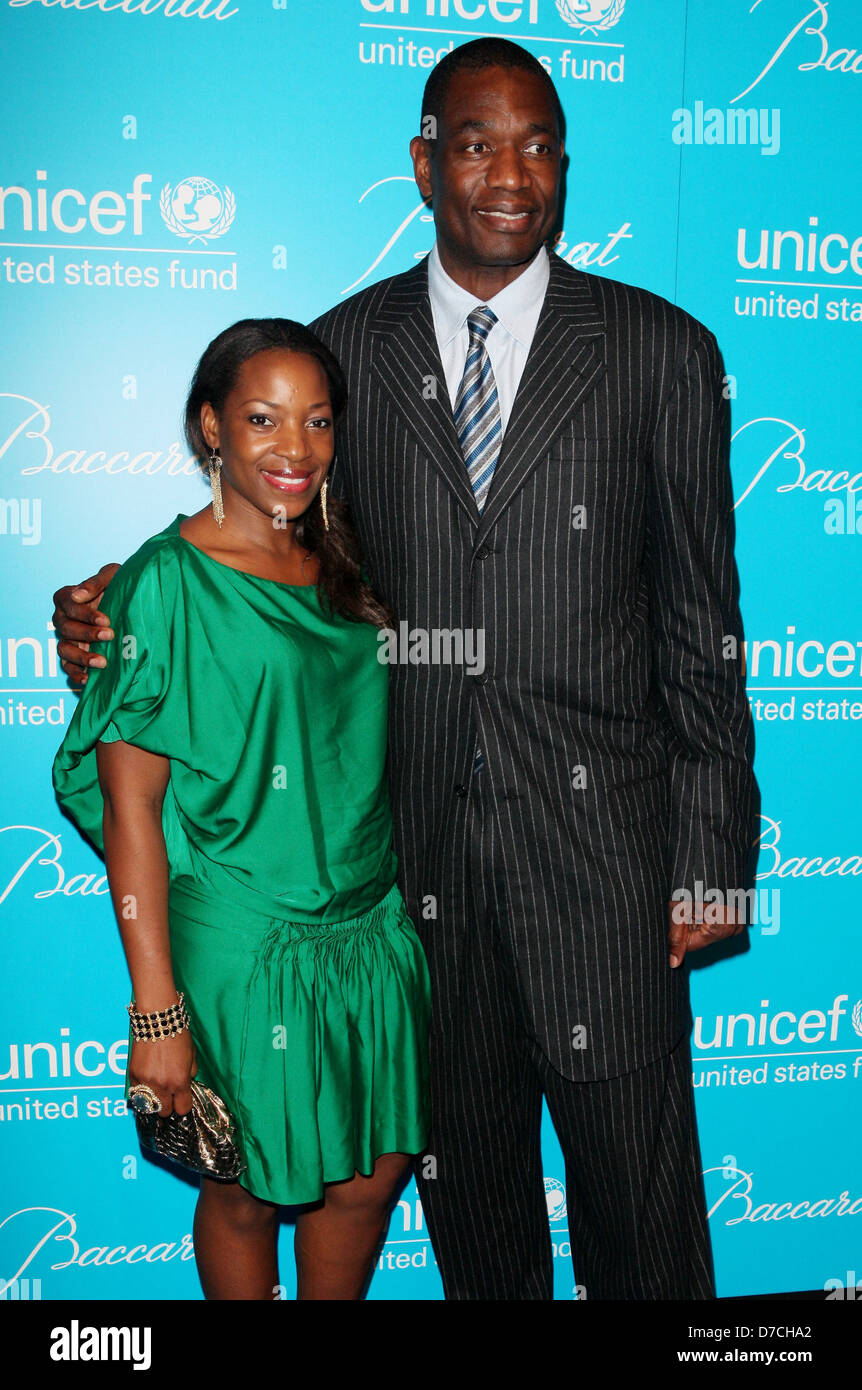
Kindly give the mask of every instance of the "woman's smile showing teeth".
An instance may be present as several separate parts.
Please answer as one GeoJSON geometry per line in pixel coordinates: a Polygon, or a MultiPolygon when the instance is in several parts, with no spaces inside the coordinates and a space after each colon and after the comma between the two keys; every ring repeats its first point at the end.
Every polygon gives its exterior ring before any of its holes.
{"type": "Polygon", "coordinates": [[[263,477],[274,487],[284,492],[299,493],[305,491],[310,484],[314,476],[313,470],[286,470],[262,470],[263,477]]]}

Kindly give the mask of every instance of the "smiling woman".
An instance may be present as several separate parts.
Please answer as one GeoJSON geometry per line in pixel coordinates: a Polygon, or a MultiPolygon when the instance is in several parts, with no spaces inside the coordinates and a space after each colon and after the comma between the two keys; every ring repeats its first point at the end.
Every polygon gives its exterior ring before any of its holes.
{"type": "Polygon", "coordinates": [[[328,497],[327,476],[334,455],[334,424],[346,401],[346,388],[339,364],[322,342],[298,322],[281,319],[240,320],[212,341],[201,358],[189,391],[185,415],[187,441],[197,457],[207,462],[215,503],[182,523],[182,536],[226,565],[284,583],[317,584],[322,598],[344,616],[383,624],[389,615],[361,576],[357,542],[343,503],[328,497]],[[224,515],[219,521],[218,496],[224,490],[224,515]]]}
{"type": "Polygon", "coordinates": [[[210,457],[214,504],[191,517],[181,514],[118,569],[103,599],[120,640],[93,643],[97,662],[53,765],[59,803],[104,855],[134,992],[126,1097],[147,1099],[162,1115],[190,1113],[193,1078],[217,1092],[233,1119],[242,1168],[237,1182],[203,1178],[195,1222],[195,1253],[207,1298],[271,1299],[277,1285],[277,1205],[302,1206],[296,1229],[300,1299],[360,1297],[395,1186],[427,1137],[428,969],[398,887],[386,771],[388,671],[377,659],[377,631],[390,616],[365,580],[345,507],[324,495],[345,388],[337,361],[313,333],[286,319],[235,323],[208,346],[194,375],[186,408],[187,439],[198,457],[210,457]]]}

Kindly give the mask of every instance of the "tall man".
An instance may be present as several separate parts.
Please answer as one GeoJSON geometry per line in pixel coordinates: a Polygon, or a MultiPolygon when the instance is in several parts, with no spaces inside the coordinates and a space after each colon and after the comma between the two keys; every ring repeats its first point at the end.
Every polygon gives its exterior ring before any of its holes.
{"type": "MultiPolygon", "coordinates": [[[[671,920],[671,894],[744,888],[756,811],[748,706],[736,656],[741,638],[721,361],[711,332],[659,296],[571,268],[545,249],[557,215],[563,145],[560,106],[551,80],[532,56],[507,40],[481,39],[453,50],[431,73],[424,93],[422,134],[410,143],[417,184],[434,209],[437,243],[426,261],[341,303],[312,325],[343,362],[350,393],[333,482],[350,501],[375,583],[412,631],[484,634],[484,664],[392,665],[390,763],[401,888],[427,948],[434,987],[431,1142],[416,1171],[447,1298],[551,1298],[551,1252],[540,1157],[541,1104],[545,1096],[565,1155],[573,1265],[588,1298],[712,1297],[711,1261],[691,1084],[686,953],[740,930],[732,910],[711,909],[704,924],[671,920]]],[[[95,637],[93,606],[56,594],[65,669],[78,669],[88,658],[69,642],[95,637]]],[[[84,586],[95,603],[113,571],[108,567],[84,586]]]]}

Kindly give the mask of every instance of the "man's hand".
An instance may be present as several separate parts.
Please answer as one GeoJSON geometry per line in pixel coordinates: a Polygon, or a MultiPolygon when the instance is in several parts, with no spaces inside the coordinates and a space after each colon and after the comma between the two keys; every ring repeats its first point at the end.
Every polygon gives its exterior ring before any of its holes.
{"type": "Polygon", "coordinates": [[[720,904],[674,900],[669,904],[671,924],[668,935],[671,967],[676,968],[681,965],[687,951],[697,950],[741,933],[746,925],[736,910],[720,904]]]}
{"type": "Polygon", "coordinates": [[[57,649],[62,668],[74,683],[82,686],[86,683],[88,667],[104,667],[107,663],[102,655],[89,656],[89,644],[94,641],[112,640],[114,636],[108,616],[97,609],[98,601],[120,566],[114,562],[103,566],[98,573],[76,586],[67,585],[54,593],[55,608],[52,620],[60,639],[57,649]]]}

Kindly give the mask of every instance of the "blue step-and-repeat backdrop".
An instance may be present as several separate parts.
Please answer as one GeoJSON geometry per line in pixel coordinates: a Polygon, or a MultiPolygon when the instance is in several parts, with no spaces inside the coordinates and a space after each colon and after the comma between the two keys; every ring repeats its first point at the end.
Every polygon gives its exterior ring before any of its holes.
{"type": "MultiPolygon", "coordinates": [[[[58,667],[49,600],[54,588],[127,556],[177,514],[201,508],[209,495],[183,443],[178,419],[189,375],[205,343],[229,322],[251,314],[309,319],[361,287],[410,266],[432,246],[433,223],[414,186],[408,152],[429,67],[449,48],[485,32],[514,38],[537,56],[556,80],[568,121],[566,210],[556,252],[575,265],[649,288],[683,306],[715,331],[725,356],[747,665],[763,800],[756,918],[748,950],[694,975],[694,1082],[720,1295],[854,1285],[862,1275],[862,962],[858,881],[862,868],[858,781],[862,710],[860,368],[862,333],[862,218],[858,139],[862,69],[862,6],[854,0],[271,0],[0,0],[5,69],[0,158],[0,302],[3,326],[0,389],[0,549],[5,577],[0,634],[2,1029],[0,1036],[0,1276],[30,1298],[200,1298],[190,1237],[196,1187],[141,1156],[122,1098],[129,982],[101,862],[54,805],[50,766],[77,699],[58,667]]],[[[442,1289],[413,1183],[395,1210],[370,1297],[437,1300],[442,1289]]],[[[563,1163],[546,1119],[545,1174],[559,1300],[573,1298],[563,1163]]],[[[293,1297],[292,1228],[284,1226],[281,1256],[285,1297],[293,1297]]]]}

